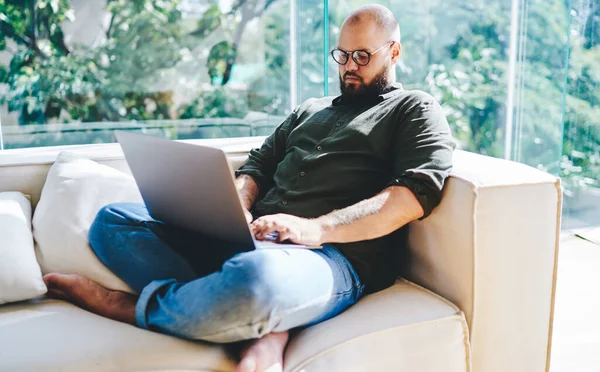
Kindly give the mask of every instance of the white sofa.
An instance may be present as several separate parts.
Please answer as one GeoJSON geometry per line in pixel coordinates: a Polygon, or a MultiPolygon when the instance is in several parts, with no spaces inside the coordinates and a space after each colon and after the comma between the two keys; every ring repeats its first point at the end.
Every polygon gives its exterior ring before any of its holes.
{"type": "MultiPolygon", "coordinates": [[[[544,372],[549,368],[561,203],[561,187],[557,178],[522,164],[456,151],[455,167],[446,185],[441,205],[426,220],[411,223],[409,232],[410,256],[407,262],[406,276],[389,289],[368,296],[340,316],[302,331],[290,343],[285,354],[285,371],[306,372],[331,371],[482,372],[544,372]]],[[[43,298],[0,306],[0,371],[231,371],[235,363],[220,346],[183,340],[151,332],[94,315],[67,303],[43,298]]],[[[0,191],[19,191],[31,195],[33,207],[37,204],[48,170],[62,147],[0,151],[0,191]]],[[[117,144],[67,147],[71,151],[124,171],[129,171],[117,144]]],[[[196,141],[225,148],[234,166],[239,166],[250,148],[260,145],[262,138],[196,141]]]]}

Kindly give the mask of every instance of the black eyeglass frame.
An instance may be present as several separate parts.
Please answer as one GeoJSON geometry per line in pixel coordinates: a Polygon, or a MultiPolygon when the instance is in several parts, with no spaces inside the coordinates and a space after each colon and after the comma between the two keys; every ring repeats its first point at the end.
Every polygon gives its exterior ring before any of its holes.
{"type": "Polygon", "coordinates": [[[346,65],[350,59],[348,56],[350,55],[352,59],[357,65],[361,66],[365,66],[369,64],[371,59],[371,56],[375,54],[391,43],[393,44],[396,41],[390,40],[384,44],[384,45],[372,52],[367,52],[369,51],[363,50],[345,51],[339,48],[335,48],[330,51],[330,56],[331,55],[334,61],[340,65],[346,65]],[[359,52],[366,53],[367,57],[367,62],[363,64],[358,62],[358,59],[355,54],[359,52]],[[346,59],[344,63],[339,62],[335,57],[334,54],[336,51],[342,52],[346,59]]]}

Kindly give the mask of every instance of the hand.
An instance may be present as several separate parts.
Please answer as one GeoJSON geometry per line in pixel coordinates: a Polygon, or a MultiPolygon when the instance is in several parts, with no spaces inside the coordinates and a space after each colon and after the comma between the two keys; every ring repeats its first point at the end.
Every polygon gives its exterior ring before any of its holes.
{"type": "Polygon", "coordinates": [[[253,217],[251,213],[245,208],[243,208],[245,216],[246,219],[248,224],[251,224],[253,220],[253,217]]]}
{"type": "Polygon", "coordinates": [[[277,214],[275,215],[269,215],[260,217],[251,223],[251,232],[257,239],[261,240],[268,234],[274,232],[278,232],[278,242],[288,240],[296,244],[311,245],[317,246],[322,245],[324,232],[320,223],[316,220],[312,219],[308,219],[286,214],[277,214]]]}

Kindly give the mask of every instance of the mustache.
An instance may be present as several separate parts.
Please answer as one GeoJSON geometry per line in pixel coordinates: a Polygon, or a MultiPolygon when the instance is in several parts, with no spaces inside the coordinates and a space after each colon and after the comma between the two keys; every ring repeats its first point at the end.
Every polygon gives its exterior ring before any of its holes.
{"type": "Polygon", "coordinates": [[[347,77],[353,77],[357,79],[362,82],[363,81],[361,77],[353,73],[347,72],[346,72],[343,77],[344,81],[347,77]]]}

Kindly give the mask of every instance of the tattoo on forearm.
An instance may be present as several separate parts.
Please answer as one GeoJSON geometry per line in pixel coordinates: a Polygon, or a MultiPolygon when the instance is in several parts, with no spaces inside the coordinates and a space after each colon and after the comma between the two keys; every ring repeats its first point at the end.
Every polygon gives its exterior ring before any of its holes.
{"type": "Polygon", "coordinates": [[[329,223],[334,226],[343,225],[349,225],[357,221],[380,212],[387,199],[389,198],[389,193],[384,192],[375,196],[340,210],[336,210],[328,214],[327,217],[329,223]]]}

